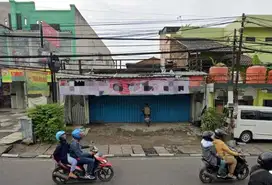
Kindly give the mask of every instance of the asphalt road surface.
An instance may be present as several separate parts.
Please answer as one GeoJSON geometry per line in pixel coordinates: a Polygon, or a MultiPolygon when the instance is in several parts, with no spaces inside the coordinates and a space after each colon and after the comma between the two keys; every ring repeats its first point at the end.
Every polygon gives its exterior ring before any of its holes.
{"type": "MultiPolygon", "coordinates": [[[[91,184],[97,185],[101,184],[118,185],[198,185],[202,184],[198,178],[198,173],[201,166],[200,158],[192,157],[181,157],[179,158],[114,158],[109,160],[114,164],[115,176],[111,182],[106,183],[96,182],[91,184]]],[[[53,185],[54,183],[51,178],[51,173],[54,167],[53,161],[49,160],[27,159],[14,159],[0,158],[0,185],[53,185]]],[[[215,185],[222,184],[245,185],[248,183],[248,179],[241,181],[235,181],[227,183],[225,182],[217,183],[211,183],[215,185]]],[[[256,158],[248,157],[247,159],[251,167],[256,162],[256,158]]]]}

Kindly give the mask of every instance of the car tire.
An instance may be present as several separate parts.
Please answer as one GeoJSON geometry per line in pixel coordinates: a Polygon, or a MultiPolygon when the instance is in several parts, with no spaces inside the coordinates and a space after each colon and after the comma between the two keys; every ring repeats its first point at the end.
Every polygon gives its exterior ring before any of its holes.
{"type": "Polygon", "coordinates": [[[249,131],[245,131],[241,133],[243,134],[240,135],[240,140],[245,143],[249,143],[252,139],[252,133],[249,131]]]}

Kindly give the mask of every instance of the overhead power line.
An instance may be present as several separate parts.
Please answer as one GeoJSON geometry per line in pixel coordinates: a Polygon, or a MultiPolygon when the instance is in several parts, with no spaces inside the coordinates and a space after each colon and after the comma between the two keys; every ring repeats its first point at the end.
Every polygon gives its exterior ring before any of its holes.
{"type": "MultiPolygon", "coordinates": [[[[178,23],[182,22],[183,23],[191,21],[194,22],[210,21],[219,20],[233,19],[237,17],[231,16],[229,17],[217,17],[211,18],[185,19],[178,19],[160,20],[151,20],[131,21],[127,22],[123,21],[109,22],[95,22],[87,23],[90,25],[83,24],[65,23],[60,24],[61,27],[74,27],[84,26],[82,27],[89,26],[93,27],[102,26],[114,26],[139,25],[153,24],[170,23],[176,22],[178,23]]],[[[44,27],[46,27],[45,25],[44,27]]]]}
{"type": "MultiPolygon", "coordinates": [[[[43,36],[43,38],[60,39],[67,39],[76,40],[132,40],[149,41],[156,41],[167,40],[165,41],[172,40],[188,40],[188,38],[153,38],[131,38],[113,37],[61,37],[47,36],[43,36]]],[[[14,35],[0,34],[0,37],[17,38],[41,38],[41,36],[33,36],[27,35],[29,36],[23,35],[14,35]]],[[[189,38],[192,40],[207,40],[209,39],[201,38],[189,38]]],[[[220,38],[222,38],[221,36],[220,38]]]]}
{"type": "MultiPolygon", "coordinates": [[[[175,53],[192,52],[197,52],[212,51],[212,50],[228,48],[230,46],[225,46],[223,47],[216,47],[204,49],[192,50],[182,50],[172,51],[154,52],[148,52],[130,53],[125,53],[107,54],[91,54],[73,55],[57,55],[61,58],[65,58],[82,57],[96,57],[117,56],[130,56],[143,55],[160,54],[175,53]]],[[[44,58],[45,56],[36,55],[28,56],[16,56],[12,55],[14,56],[0,56],[0,58],[44,58]]]]}

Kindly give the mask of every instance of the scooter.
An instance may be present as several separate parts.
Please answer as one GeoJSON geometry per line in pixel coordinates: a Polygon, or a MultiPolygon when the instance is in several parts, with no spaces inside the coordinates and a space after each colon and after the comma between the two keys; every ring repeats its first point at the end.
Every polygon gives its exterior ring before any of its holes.
{"type": "Polygon", "coordinates": [[[114,174],[113,168],[111,163],[107,160],[105,156],[98,152],[98,149],[94,146],[91,147],[91,152],[94,153],[95,164],[96,168],[94,174],[95,172],[95,175],[96,179],[93,180],[85,178],[86,171],[84,167],[84,165],[78,165],[75,170],[74,173],[77,177],[76,179],[72,178],[68,178],[70,177],[68,176],[70,171],[71,165],[67,164],[56,164],[56,166],[52,173],[52,177],[53,181],[57,184],[75,183],[82,182],[92,182],[97,180],[97,178],[101,181],[103,182],[107,182],[111,180],[113,178],[114,174]]]}
{"type": "MultiPolygon", "coordinates": [[[[203,183],[210,183],[216,180],[234,180],[232,179],[227,177],[228,171],[228,165],[225,166],[225,171],[223,177],[217,175],[219,168],[218,166],[214,166],[212,165],[207,161],[203,158],[202,157],[203,164],[204,162],[204,167],[202,167],[199,173],[199,178],[202,182],[203,183]]],[[[241,156],[234,157],[236,158],[237,162],[236,168],[234,174],[237,178],[237,180],[242,180],[246,179],[249,174],[249,168],[246,159],[244,158],[246,157],[241,155],[241,156]]],[[[233,148],[230,148],[234,151],[237,151],[233,148]]]]}

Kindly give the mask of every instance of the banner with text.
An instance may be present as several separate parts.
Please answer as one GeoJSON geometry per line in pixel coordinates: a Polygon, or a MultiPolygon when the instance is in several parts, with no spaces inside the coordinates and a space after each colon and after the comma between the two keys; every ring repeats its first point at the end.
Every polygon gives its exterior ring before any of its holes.
{"type": "Polygon", "coordinates": [[[3,69],[1,70],[2,74],[2,82],[5,83],[10,83],[14,81],[25,81],[25,75],[24,70],[16,69],[3,69]]]}
{"type": "Polygon", "coordinates": [[[27,88],[28,94],[43,94],[41,95],[48,96],[49,94],[49,87],[47,81],[47,72],[33,71],[26,71],[27,84],[27,88]]]}
{"type": "Polygon", "coordinates": [[[93,95],[97,96],[106,95],[164,95],[185,94],[189,94],[189,79],[164,78],[158,79],[116,79],[96,80],[74,81],[60,80],[59,84],[60,88],[60,95],[93,95]]]}

